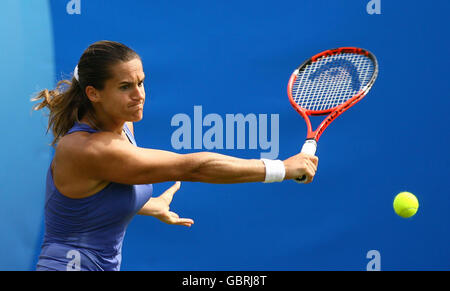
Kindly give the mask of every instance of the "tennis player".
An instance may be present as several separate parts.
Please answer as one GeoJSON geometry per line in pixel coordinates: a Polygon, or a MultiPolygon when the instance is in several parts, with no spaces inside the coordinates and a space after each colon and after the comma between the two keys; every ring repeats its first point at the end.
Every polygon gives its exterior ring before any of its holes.
{"type": "Polygon", "coordinates": [[[93,44],[85,50],[79,61],[71,81],[60,81],[54,90],[42,90],[32,101],[42,101],[34,106],[35,111],[46,107],[49,112],[49,129],[53,130],[55,153],[47,172],[45,210],[45,233],[36,270],[120,270],[122,244],[127,226],[136,214],[153,216],[168,224],[190,226],[195,222],[191,219],[181,218],[169,208],[174,194],[180,187],[180,181],[204,182],[221,184],[255,182],[275,182],[307,176],[307,184],[311,182],[317,169],[318,158],[300,153],[283,161],[275,160],[242,159],[210,152],[179,154],[167,151],[137,147],[133,132],[133,123],[142,120],[145,97],[144,81],[145,76],[141,59],[135,51],[120,43],[108,41],[101,41],[93,44]],[[158,197],[152,197],[153,192],[152,183],[175,181],[174,185],[158,197]]]}

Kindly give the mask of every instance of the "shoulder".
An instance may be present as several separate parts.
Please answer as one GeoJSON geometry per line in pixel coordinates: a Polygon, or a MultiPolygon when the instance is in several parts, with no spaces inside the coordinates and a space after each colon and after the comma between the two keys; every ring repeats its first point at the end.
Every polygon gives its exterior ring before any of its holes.
{"type": "Polygon", "coordinates": [[[125,139],[121,136],[115,133],[109,132],[98,132],[94,133],[82,132],[76,132],[69,135],[67,135],[61,138],[55,151],[55,155],[69,156],[73,158],[80,158],[84,156],[89,157],[100,152],[102,152],[114,149],[117,146],[122,146],[126,145],[125,139]]]}
{"type": "Polygon", "coordinates": [[[55,150],[55,154],[52,163],[53,177],[55,185],[61,193],[73,198],[80,198],[85,197],[97,192],[109,182],[96,176],[99,171],[97,164],[106,163],[107,159],[103,158],[105,154],[111,156],[109,152],[112,149],[111,144],[116,144],[115,140],[119,140],[122,138],[118,134],[104,132],[94,133],[83,132],[79,131],[65,136],[61,138],[55,150]]]}
{"type": "Polygon", "coordinates": [[[54,173],[55,183],[63,193],[74,193],[77,195],[81,193],[88,193],[93,189],[97,190],[98,185],[106,181],[110,182],[114,182],[114,178],[112,175],[108,176],[108,171],[113,171],[122,165],[129,158],[130,154],[136,147],[132,146],[125,138],[115,133],[109,132],[99,132],[95,133],[81,132],[75,132],[60,139],[56,149],[52,165],[54,173]]]}

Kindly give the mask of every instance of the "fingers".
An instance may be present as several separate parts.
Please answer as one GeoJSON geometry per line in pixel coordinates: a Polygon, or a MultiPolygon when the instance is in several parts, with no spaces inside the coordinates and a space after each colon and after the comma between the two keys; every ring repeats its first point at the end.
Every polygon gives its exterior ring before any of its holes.
{"type": "Polygon", "coordinates": [[[172,192],[174,193],[179,190],[181,186],[181,182],[180,181],[176,181],[168,190],[174,191],[172,192]]]}
{"type": "Polygon", "coordinates": [[[309,156],[310,161],[313,162],[313,163],[316,167],[317,169],[318,163],[318,157],[316,156],[309,156]]]}
{"type": "Polygon", "coordinates": [[[169,212],[171,219],[170,223],[176,225],[180,225],[189,227],[193,225],[191,224],[194,224],[194,222],[192,219],[186,218],[179,218],[179,215],[173,212],[169,212]]]}
{"type": "Polygon", "coordinates": [[[191,219],[185,218],[181,218],[175,212],[169,211],[171,202],[175,193],[179,190],[182,182],[178,181],[175,183],[162,194],[158,198],[151,198],[160,203],[160,207],[162,210],[159,215],[154,216],[159,219],[165,223],[175,225],[181,225],[189,227],[195,222],[191,219]]]}
{"type": "Polygon", "coordinates": [[[313,162],[309,161],[308,160],[307,165],[305,171],[306,169],[306,174],[307,178],[305,184],[310,183],[312,182],[316,172],[317,168],[317,167],[313,162]]]}
{"type": "Polygon", "coordinates": [[[195,222],[191,219],[179,219],[176,224],[177,225],[185,226],[187,227],[191,227],[194,223],[195,222]]]}
{"type": "Polygon", "coordinates": [[[181,182],[179,181],[177,181],[177,182],[165,191],[161,196],[163,198],[170,204],[172,200],[175,193],[179,190],[181,186],[181,182]]]}
{"type": "Polygon", "coordinates": [[[316,161],[310,160],[306,161],[308,162],[308,166],[314,170],[314,174],[317,170],[317,158],[316,161]]]}
{"type": "Polygon", "coordinates": [[[310,161],[317,167],[318,163],[318,157],[316,156],[314,156],[306,154],[302,154],[304,158],[305,158],[310,161]]]}
{"type": "Polygon", "coordinates": [[[306,181],[303,183],[307,184],[312,182],[317,170],[318,164],[318,158],[319,157],[310,155],[304,154],[300,154],[302,155],[303,165],[303,175],[306,175],[306,181]]]}

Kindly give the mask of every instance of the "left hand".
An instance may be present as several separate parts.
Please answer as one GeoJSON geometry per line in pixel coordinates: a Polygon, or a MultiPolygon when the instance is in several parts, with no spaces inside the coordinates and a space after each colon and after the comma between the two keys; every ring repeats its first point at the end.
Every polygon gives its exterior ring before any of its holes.
{"type": "Polygon", "coordinates": [[[149,214],[153,216],[165,223],[175,225],[183,225],[189,227],[195,222],[191,219],[185,218],[180,218],[178,214],[174,212],[170,211],[170,204],[172,200],[175,193],[179,190],[181,186],[181,182],[177,181],[177,182],[158,197],[150,199],[148,207],[151,208],[151,214],[149,214]]]}

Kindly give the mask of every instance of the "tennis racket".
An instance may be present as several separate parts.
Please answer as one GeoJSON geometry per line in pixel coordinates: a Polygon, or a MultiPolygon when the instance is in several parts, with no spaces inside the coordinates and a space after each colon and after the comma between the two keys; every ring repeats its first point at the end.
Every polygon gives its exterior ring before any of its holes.
{"type": "MultiPolygon", "coordinates": [[[[307,133],[306,140],[302,148],[301,152],[306,154],[315,155],[317,148],[317,143],[323,132],[336,118],[363,98],[373,86],[378,74],[378,63],[376,57],[368,51],[360,48],[350,47],[343,47],[325,51],[314,56],[306,61],[296,69],[290,77],[287,89],[290,102],[293,107],[305,120],[307,127],[307,133]],[[319,116],[321,115],[327,115],[317,128],[313,132],[309,116],[319,116]]],[[[304,183],[306,179],[306,175],[293,180],[299,183],[304,183]]]]}

